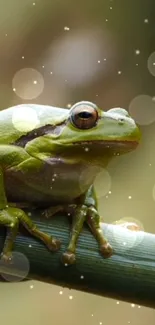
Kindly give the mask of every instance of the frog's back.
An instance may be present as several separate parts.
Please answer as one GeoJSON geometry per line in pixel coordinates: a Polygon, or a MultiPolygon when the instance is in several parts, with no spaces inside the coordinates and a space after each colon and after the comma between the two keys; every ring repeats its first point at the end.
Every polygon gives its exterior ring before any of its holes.
{"type": "Polygon", "coordinates": [[[51,106],[46,105],[28,104],[20,104],[22,105],[13,106],[9,108],[0,111],[0,144],[7,144],[14,143],[20,136],[25,135],[30,132],[30,131],[46,125],[56,125],[61,123],[67,118],[69,110],[64,108],[59,108],[51,106]]]}

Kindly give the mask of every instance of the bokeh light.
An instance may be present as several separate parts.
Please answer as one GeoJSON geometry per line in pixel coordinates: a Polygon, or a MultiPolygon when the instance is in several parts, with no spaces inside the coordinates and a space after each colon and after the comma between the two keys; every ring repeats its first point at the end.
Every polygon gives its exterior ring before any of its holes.
{"type": "Polygon", "coordinates": [[[41,73],[35,69],[31,68],[25,68],[16,72],[13,78],[12,83],[12,87],[16,95],[25,100],[30,100],[38,97],[42,92],[44,88],[44,79],[41,73]]]}
{"type": "Polygon", "coordinates": [[[139,125],[148,125],[154,122],[155,120],[155,102],[153,101],[151,96],[145,95],[142,94],[134,98],[131,102],[129,106],[129,112],[130,114],[135,120],[139,125]]]}
{"type": "Polygon", "coordinates": [[[155,52],[153,52],[149,57],[147,62],[147,66],[150,73],[154,76],[155,76],[155,52]]]}
{"type": "Polygon", "coordinates": [[[19,105],[14,108],[14,109],[12,117],[12,122],[15,128],[20,131],[23,132],[27,132],[32,130],[36,128],[39,123],[38,115],[37,114],[35,110],[31,107],[27,105],[19,105]]]}

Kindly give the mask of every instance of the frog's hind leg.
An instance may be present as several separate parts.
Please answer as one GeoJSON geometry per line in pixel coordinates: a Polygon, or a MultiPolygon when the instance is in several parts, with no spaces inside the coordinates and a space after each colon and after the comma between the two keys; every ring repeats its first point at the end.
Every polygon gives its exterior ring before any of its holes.
{"type": "Polygon", "coordinates": [[[6,226],[7,228],[7,235],[4,244],[3,250],[1,254],[1,260],[3,260],[6,262],[11,261],[12,257],[12,253],[13,245],[17,235],[19,227],[19,223],[18,219],[14,214],[10,214],[7,210],[1,210],[0,213],[0,224],[6,226]]]}
{"type": "Polygon", "coordinates": [[[39,230],[37,227],[26,213],[22,210],[18,208],[10,207],[7,208],[0,211],[0,224],[6,226],[8,229],[8,231],[3,250],[1,255],[3,260],[11,260],[11,256],[15,239],[17,235],[20,223],[27,229],[30,234],[39,239],[47,246],[50,251],[57,251],[60,247],[61,244],[59,240],[55,239],[47,234],[39,230]]]}

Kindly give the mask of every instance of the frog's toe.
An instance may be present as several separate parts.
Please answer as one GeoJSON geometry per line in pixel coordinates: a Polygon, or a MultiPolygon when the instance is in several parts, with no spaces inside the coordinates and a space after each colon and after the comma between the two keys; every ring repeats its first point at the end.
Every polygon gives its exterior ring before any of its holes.
{"type": "Polygon", "coordinates": [[[101,254],[105,257],[103,258],[108,258],[113,255],[113,249],[109,242],[105,242],[103,245],[102,244],[100,248],[101,254]]]}
{"type": "Polygon", "coordinates": [[[75,263],[76,259],[76,257],[74,253],[67,251],[66,252],[62,254],[62,261],[64,265],[67,264],[69,264],[70,265],[75,263]]]}
{"type": "Polygon", "coordinates": [[[13,257],[12,253],[6,253],[8,254],[2,253],[0,257],[0,261],[4,263],[11,264],[13,263],[13,257]]]}
{"type": "Polygon", "coordinates": [[[51,238],[51,239],[48,243],[47,245],[50,251],[55,252],[59,250],[61,246],[61,241],[57,239],[53,238],[51,238]]]}

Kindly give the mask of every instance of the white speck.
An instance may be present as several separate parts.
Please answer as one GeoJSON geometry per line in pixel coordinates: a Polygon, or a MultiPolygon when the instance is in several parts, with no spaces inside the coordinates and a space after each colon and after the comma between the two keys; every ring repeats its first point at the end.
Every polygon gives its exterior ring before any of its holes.
{"type": "Polygon", "coordinates": [[[88,152],[89,150],[89,148],[85,148],[85,151],[88,152]]]}
{"type": "Polygon", "coordinates": [[[63,291],[60,291],[59,294],[62,295],[63,293],[63,291]]]}
{"type": "Polygon", "coordinates": [[[52,182],[56,181],[55,180],[55,178],[52,178],[52,182]]]}
{"type": "Polygon", "coordinates": [[[126,242],[123,242],[124,247],[126,244],[126,242]]]}
{"type": "Polygon", "coordinates": [[[138,66],[138,63],[136,63],[136,66],[138,66]]]}
{"type": "Polygon", "coordinates": [[[53,176],[56,177],[57,177],[57,176],[56,172],[53,176]]]}
{"type": "Polygon", "coordinates": [[[72,214],[69,213],[66,215],[70,216],[72,214]]]}
{"type": "Polygon", "coordinates": [[[131,304],[131,307],[134,308],[135,306],[135,304],[131,304]]]}
{"type": "Polygon", "coordinates": [[[108,196],[105,197],[108,198],[108,196]]]}
{"type": "Polygon", "coordinates": [[[120,71],[118,71],[118,73],[120,76],[122,72],[120,71]]]}
{"type": "Polygon", "coordinates": [[[108,59],[104,58],[104,62],[105,61],[108,59]]]}
{"type": "Polygon", "coordinates": [[[99,322],[100,325],[102,325],[102,322],[99,322]]]}
{"type": "Polygon", "coordinates": [[[35,80],[34,79],[33,84],[37,84],[37,81],[35,80]]]}
{"type": "Polygon", "coordinates": [[[24,59],[24,56],[22,56],[22,59],[24,59]]]}
{"type": "Polygon", "coordinates": [[[129,324],[132,322],[128,321],[128,325],[129,324]]]}
{"type": "Polygon", "coordinates": [[[33,2],[33,6],[37,5],[35,4],[37,3],[33,2]]]}
{"type": "Polygon", "coordinates": [[[69,299],[72,300],[73,298],[72,294],[71,296],[70,294],[69,299]]]}
{"type": "Polygon", "coordinates": [[[27,247],[31,248],[33,246],[31,244],[27,247]]]}
{"type": "Polygon", "coordinates": [[[72,105],[69,103],[68,105],[67,103],[67,108],[71,108],[72,105]]]}
{"type": "Polygon", "coordinates": [[[16,90],[16,88],[13,88],[14,93],[16,90]]]}
{"type": "Polygon", "coordinates": [[[65,263],[65,267],[69,266],[67,265],[69,264],[65,263]]]}
{"type": "Polygon", "coordinates": [[[96,97],[98,97],[98,94],[96,94],[96,97]]]}
{"type": "Polygon", "coordinates": [[[107,22],[108,22],[108,19],[104,20],[107,22]]]}
{"type": "Polygon", "coordinates": [[[33,289],[34,287],[34,285],[30,285],[30,289],[33,289]]]}
{"type": "Polygon", "coordinates": [[[44,65],[41,67],[44,68],[44,65]]]}
{"type": "Polygon", "coordinates": [[[139,310],[141,307],[142,306],[138,306],[139,310]]]}
{"type": "Polygon", "coordinates": [[[110,10],[112,10],[112,7],[110,7],[110,10]]]}
{"type": "Polygon", "coordinates": [[[98,60],[98,63],[100,63],[100,60],[98,60]]]}
{"type": "Polygon", "coordinates": [[[138,48],[136,51],[135,49],[135,54],[138,55],[140,54],[140,50],[138,48]]]}
{"type": "Polygon", "coordinates": [[[84,276],[82,275],[81,274],[80,279],[84,279],[84,276]]]}
{"type": "Polygon", "coordinates": [[[65,82],[67,82],[67,79],[65,79],[65,82]]]}
{"type": "Polygon", "coordinates": [[[116,303],[117,305],[121,303],[119,302],[118,300],[116,303]]]}
{"type": "Polygon", "coordinates": [[[31,217],[32,213],[30,212],[26,213],[29,214],[27,215],[31,217]]]}
{"type": "Polygon", "coordinates": [[[113,192],[110,191],[107,193],[111,194],[113,192]]]}
{"type": "Polygon", "coordinates": [[[132,197],[133,196],[128,196],[128,199],[131,199],[132,197]]]}
{"type": "Polygon", "coordinates": [[[148,165],[151,166],[151,163],[148,165]]]}
{"type": "Polygon", "coordinates": [[[95,315],[91,314],[92,317],[95,315]]]}
{"type": "Polygon", "coordinates": [[[5,34],[6,38],[8,35],[9,34],[5,34]]]}
{"type": "Polygon", "coordinates": [[[153,66],[155,66],[155,62],[153,62],[153,66]]]}
{"type": "Polygon", "coordinates": [[[69,31],[71,29],[69,27],[65,26],[64,29],[65,31],[69,31]]]}
{"type": "Polygon", "coordinates": [[[52,75],[53,73],[51,70],[50,74],[52,75]]]}
{"type": "Polygon", "coordinates": [[[52,189],[52,187],[49,188],[52,189]]]}
{"type": "Polygon", "coordinates": [[[144,19],[144,23],[148,23],[150,21],[147,19],[148,18],[144,19]]]}

